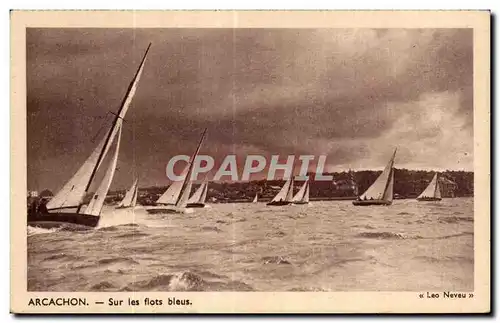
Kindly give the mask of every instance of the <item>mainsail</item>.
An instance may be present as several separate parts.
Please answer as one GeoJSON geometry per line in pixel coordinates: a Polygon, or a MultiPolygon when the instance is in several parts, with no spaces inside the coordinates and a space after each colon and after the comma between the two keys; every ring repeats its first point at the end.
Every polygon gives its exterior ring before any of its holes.
{"type": "Polygon", "coordinates": [[[438,180],[437,173],[436,173],[431,181],[424,191],[416,198],[441,198],[441,194],[439,182],[438,180]]]}
{"type": "Polygon", "coordinates": [[[294,196],[292,201],[295,202],[309,202],[309,179],[307,179],[302,186],[295,196],[294,196]]]}
{"type": "Polygon", "coordinates": [[[292,201],[293,197],[293,185],[294,179],[293,181],[293,176],[292,174],[288,180],[287,180],[282,188],[278,194],[273,198],[271,202],[285,201],[290,202],[292,201]]]}
{"type": "Polygon", "coordinates": [[[396,151],[395,150],[390,160],[383,171],[371,186],[360,197],[361,200],[381,200],[392,201],[393,199],[394,170],[393,168],[396,151]]]}
{"type": "Polygon", "coordinates": [[[189,199],[187,202],[188,203],[198,203],[202,204],[205,203],[207,192],[208,186],[208,182],[205,180],[204,180],[199,187],[195,192],[189,199]]]}
{"type": "Polygon", "coordinates": [[[128,88],[119,110],[115,116],[112,125],[106,135],[88,158],[75,174],[71,178],[55,195],[47,204],[48,211],[67,208],[76,208],[76,213],[79,213],[85,196],[89,189],[92,182],[117,134],[121,129],[122,122],[129,108],[143,70],[147,55],[149,51],[151,44],[149,44],[143,57],[141,63],[128,88]]]}
{"type": "Polygon", "coordinates": [[[119,149],[121,138],[121,125],[118,130],[118,136],[117,138],[115,152],[108,168],[101,183],[96,191],[93,196],[85,210],[85,214],[96,215],[100,215],[102,208],[110,186],[115,172],[118,156],[119,149]]]}
{"type": "Polygon", "coordinates": [[[137,197],[138,183],[138,179],[136,179],[130,188],[126,193],[124,197],[117,207],[131,207],[135,206],[137,197]]]}
{"type": "Polygon", "coordinates": [[[101,150],[102,150],[105,142],[105,138],[103,138],[96,148],[80,168],[66,184],[55,195],[47,204],[47,210],[54,210],[68,208],[77,208],[82,203],[85,193],[86,185],[89,181],[94,168],[97,164],[101,150]]]}
{"type": "Polygon", "coordinates": [[[156,202],[156,204],[167,204],[174,205],[178,207],[184,207],[188,204],[189,195],[191,191],[192,183],[191,177],[192,173],[192,169],[194,165],[194,161],[199,152],[202,143],[205,137],[207,129],[205,129],[195,152],[191,157],[183,171],[181,175],[183,179],[178,181],[174,181],[170,186],[164,193],[156,202]]]}
{"type": "MultiPolygon", "coordinates": [[[[171,184],[165,192],[160,196],[156,202],[156,204],[158,204],[175,205],[179,197],[184,183],[184,178],[183,180],[175,181],[171,184]]],[[[181,174],[181,177],[186,176],[189,168],[189,164],[186,166],[181,174]]]]}

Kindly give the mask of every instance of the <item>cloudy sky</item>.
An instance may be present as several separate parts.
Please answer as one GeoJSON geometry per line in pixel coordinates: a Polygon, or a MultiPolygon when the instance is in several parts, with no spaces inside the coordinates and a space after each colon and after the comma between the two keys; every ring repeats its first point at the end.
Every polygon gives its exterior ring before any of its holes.
{"type": "Polygon", "coordinates": [[[473,127],[472,31],[465,29],[130,29],[27,29],[27,48],[28,189],[58,189],[74,173],[96,145],[95,136],[103,135],[103,127],[111,118],[109,111],[115,112],[148,44],[152,42],[144,72],[124,126],[117,170],[112,188],[123,188],[131,185],[133,173],[138,175],[142,186],[168,184],[164,168],[172,156],[192,153],[204,128],[208,128],[208,136],[200,152],[215,157],[217,167],[227,154],[237,154],[240,176],[246,155],[327,155],[326,171],[340,171],[350,169],[382,169],[397,146],[396,167],[415,169],[473,169],[473,127]]]}

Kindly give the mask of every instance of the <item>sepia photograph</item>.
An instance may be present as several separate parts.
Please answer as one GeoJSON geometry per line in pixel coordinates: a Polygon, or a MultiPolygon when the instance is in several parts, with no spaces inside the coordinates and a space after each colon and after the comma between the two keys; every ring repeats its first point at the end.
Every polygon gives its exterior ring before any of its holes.
{"type": "MultiPolygon", "coordinates": [[[[11,44],[20,51],[16,59],[22,68],[12,70],[18,106],[11,108],[20,124],[11,130],[19,161],[12,196],[20,212],[10,214],[17,243],[15,261],[26,270],[16,274],[22,311],[134,311],[134,305],[157,311],[205,312],[195,306],[214,292],[236,292],[240,311],[266,312],[265,303],[247,310],[244,299],[262,293],[276,305],[287,301],[274,292],[293,293],[295,302],[312,294],[323,299],[321,311],[343,311],[324,297],[341,298],[343,293],[383,292],[397,300],[400,292],[417,302],[444,302],[436,311],[482,302],[473,308],[489,310],[489,66],[477,64],[489,62],[489,12],[449,13],[439,22],[423,14],[410,25],[404,15],[395,13],[395,23],[383,25],[384,12],[353,16],[337,12],[340,20],[328,26],[324,13],[304,12],[284,17],[280,28],[277,12],[228,12],[171,13],[161,20],[162,11],[148,19],[148,13],[122,13],[139,19],[135,24],[114,12],[81,15],[59,12],[60,22],[41,20],[44,12],[18,17],[20,37],[11,44]],[[172,25],[155,24],[173,16],[172,25]],[[136,292],[144,296],[134,304],[136,292]],[[54,292],[72,295],[60,298],[54,292]]],[[[390,304],[353,311],[419,311],[410,300],[404,307],[390,304]]],[[[214,311],[233,311],[235,300],[223,309],[219,303],[214,311]]]]}

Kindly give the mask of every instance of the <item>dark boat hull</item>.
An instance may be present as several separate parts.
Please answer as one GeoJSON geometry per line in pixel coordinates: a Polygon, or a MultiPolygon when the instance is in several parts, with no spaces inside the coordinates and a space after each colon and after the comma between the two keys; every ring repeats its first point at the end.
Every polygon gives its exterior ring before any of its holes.
{"type": "Polygon", "coordinates": [[[274,201],[276,202],[271,202],[267,203],[267,205],[272,206],[282,206],[291,204],[291,202],[283,201],[274,201]]]}
{"type": "Polygon", "coordinates": [[[205,204],[203,203],[188,203],[186,207],[187,208],[204,208],[205,206],[205,204]]]}
{"type": "Polygon", "coordinates": [[[79,213],[65,213],[67,212],[55,213],[57,212],[52,213],[37,213],[28,215],[28,225],[34,227],[46,228],[47,229],[65,227],[63,228],[86,229],[91,229],[96,227],[99,222],[100,216],[97,216],[79,213]]]}
{"type": "Polygon", "coordinates": [[[177,214],[190,213],[193,211],[187,211],[187,208],[179,208],[172,205],[164,205],[166,206],[160,205],[162,206],[158,206],[147,208],[146,209],[147,213],[152,214],[177,214]]]}
{"type": "Polygon", "coordinates": [[[293,204],[301,205],[308,204],[310,203],[308,202],[293,202],[293,204]]]}
{"type": "Polygon", "coordinates": [[[382,200],[354,200],[352,203],[357,206],[363,206],[380,205],[391,205],[392,203],[392,201],[382,200]]]}
{"type": "Polygon", "coordinates": [[[417,198],[417,201],[441,201],[441,198],[428,197],[425,197],[421,198],[417,198]]]}

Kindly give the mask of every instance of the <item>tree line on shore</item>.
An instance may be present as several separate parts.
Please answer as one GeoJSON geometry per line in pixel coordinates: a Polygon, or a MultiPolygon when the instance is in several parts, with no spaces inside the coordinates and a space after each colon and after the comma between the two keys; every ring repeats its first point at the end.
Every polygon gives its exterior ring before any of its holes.
{"type": "MultiPolygon", "coordinates": [[[[363,193],[376,179],[382,171],[366,171],[341,172],[324,174],[333,176],[333,181],[315,181],[315,173],[308,174],[310,179],[310,199],[346,198],[356,196],[363,193]]],[[[268,200],[274,197],[285,182],[284,180],[256,180],[247,182],[210,182],[207,197],[208,201],[239,201],[252,200],[257,193],[260,200],[268,200]]],[[[432,179],[435,172],[419,170],[395,169],[394,193],[401,198],[415,198],[423,191],[432,179]]],[[[438,173],[441,181],[448,191],[452,191],[454,197],[462,197],[473,196],[474,172],[448,171],[438,173]]],[[[155,201],[159,195],[164,193],[168,186],[148,187],[139,189],[141,193],[138,202],[142,200],[155,201]]],[[[294,194],[298,191],[303,181],[295,181],[294,194]]],[[[193,191],[198,185],[194,185],[193,191]]]]}

